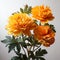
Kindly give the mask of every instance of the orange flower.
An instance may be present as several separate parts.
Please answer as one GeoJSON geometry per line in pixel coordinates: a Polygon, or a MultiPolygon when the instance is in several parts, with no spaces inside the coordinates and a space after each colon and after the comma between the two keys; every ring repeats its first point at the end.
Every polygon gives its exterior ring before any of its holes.
{"type": "Polygon", "coordinates": [[[54,19],[54,15],[53,17],[51,9],[47,6],[46,7],[43,5],[41,6],[37,6],[33,7],[31,12],[34,18],[35,18],[41,21],[42,22],[46,22],[54,19]]]}
{"type": "Polygon", "coordinates": [[[49,27],[51,26],[37,26],[34,30],[34,39],[35,37],[38,41],[39,42],[43,44],[45,46],[49,46],[54,43],[55,39],[54,40],[55,32],[49,27]]]}
{"type": "Polygon", "coordinates": [[[16,36],[20,35],[22,33],[26,35],[30,35],[31,34],[30,30],[34,29],[36,26],[36,24],[34,22],[27,14],[23,13],[17,13],[15,14],[10,16],[9,19],[8,23],[6,27],[6,28],[8,31],[8,33],[13,35],[16,36]]]}

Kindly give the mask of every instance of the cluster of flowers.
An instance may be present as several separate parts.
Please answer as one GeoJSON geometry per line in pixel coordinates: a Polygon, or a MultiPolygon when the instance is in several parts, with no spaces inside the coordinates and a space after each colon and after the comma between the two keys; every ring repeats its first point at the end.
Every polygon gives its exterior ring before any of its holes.
{"type": "MultiPolygon", "coordinates": [[[[38,6],[32,7],[30,13],[28,14],[24,12],[23,13],[23,9],[22,12],[15,13],[10,16],[8,22],[7,26],[6,24],[6,28],[8,32],[8,33],[16,37],[21,36],[19,35],[23,34],[27,36],[29,36],[33,35],[34,38],[40,43],[47,47],[48,47],[52,44],[54,43],[55,39],[55,33],[53,25],[50,25],[48,22],[53,20],[54,18],[54,17],[50,8],[50,7],[42,5],[40,6],[38,6]],[[38,24],[38,20],[39,22],[41,24],[38,24]],[[31,31],[32,31],[32,32],[31,33],[31,31]]],[[[26,6],[27,8],[27,5],[26,6]]]]}

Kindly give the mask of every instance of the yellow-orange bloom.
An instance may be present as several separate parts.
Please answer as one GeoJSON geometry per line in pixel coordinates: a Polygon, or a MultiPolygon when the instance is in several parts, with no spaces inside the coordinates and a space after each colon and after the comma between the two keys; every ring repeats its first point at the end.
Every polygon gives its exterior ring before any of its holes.
{"type": "Polygon", "coordinates": [[[16,36],[20,35],[22,33],[26,35],[30,35],[32,33],[29,31],[33,29],[37,26],[36,25],[34,22],[27,14],[23,13],[17,13],[15,14],[10,16],[9,19],[8,24],[6,26],[7,31],[8,29],[8,33],[13,35],[16,36]]]}
{"type": "Polygon", "coordinates": [[[55,32],[49,27],[51,26],[37,26],[34,30],[34,38],[38,40],[38,42],[42,43],[43,45],[47,47],[54,43],[55,39],[54,40],[55,32]]]}
{"type": "Polygon", "coordinates": [[[51,9],[47,6],[46,7],[43,5],[41,6],[37,6],[33,7],[31,12],[34,18],[35,18],[41,21],[42,22],[46,22],[54,19],[54,15],[53,17],[51,9]]]}

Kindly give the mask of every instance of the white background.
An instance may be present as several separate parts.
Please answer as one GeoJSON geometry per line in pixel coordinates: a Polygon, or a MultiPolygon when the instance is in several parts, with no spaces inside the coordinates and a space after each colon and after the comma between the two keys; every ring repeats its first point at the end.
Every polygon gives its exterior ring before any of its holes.
{"type": "MultiPolygon", "coordinates": [[[[46,60],[60,60],[60,0],[0,0],[0,41],[5,38],[6,34],[7,36],[7,31],[5,30],[5,26],[7,22],[8,16],[12,14],[12,13],[17,11],[21,8],[19,7],[22,7],[27,4],[31,6],[42,5],[42,4],[50,6],[51,10],[52,8],[53,14],[55,17],[55,19],[51,22],[50,23],[55,25],[55,28],[57,32],[56,33],[56,38],[55,43],[48,48],[43,47],[41,48],[45,48],[48,52],[47,56],[46,54],[45,56],[46,60]]],[[[6,46],[4,44],[0,42],[0,60],[10,60],[11,57],[15,55],[14,52],[12,52],[8,54],[8,49],[4,47],[6,46]]]]}

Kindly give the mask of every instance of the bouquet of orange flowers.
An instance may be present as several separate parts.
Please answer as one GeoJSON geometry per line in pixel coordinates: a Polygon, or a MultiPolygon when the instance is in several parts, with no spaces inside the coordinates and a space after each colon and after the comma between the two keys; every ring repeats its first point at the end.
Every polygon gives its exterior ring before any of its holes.
{"type": "Polygon", "coordinates": [[[32,6],[25,5],[25,7],[24,8],[20,8],[20,11],[14,13],[13,12],[11,16],[9,16],[8,20],[8,24],[6,26],[6,30],[9,32],[7,33],[11,35],[7,36],[6,37],[5,39],[0,42],[2,42],[6,44],[6,48],[7,47],[10,49],[8,50],[9,54],[12,50],[16,53],[16,56],[12,57],[11,60],[31,60],[29,59],[36,60],[45,60],[45,58],[43,57],[46,53],[47,55],[47,53],[46,49],[42,49],[41,46],[42,45],[46,47],[50,47],[50,45],[52,45],[54,43],[55,39],[55,31],[56,33],[54,25],[48,23],[48,22],[53,20],[54,18],[54,17],[50,8],[50,7],[42,5],[40,6],[30,7],[32,6]]]}

